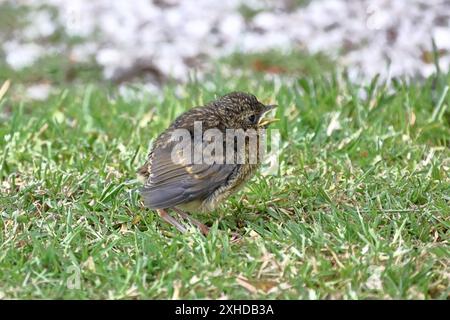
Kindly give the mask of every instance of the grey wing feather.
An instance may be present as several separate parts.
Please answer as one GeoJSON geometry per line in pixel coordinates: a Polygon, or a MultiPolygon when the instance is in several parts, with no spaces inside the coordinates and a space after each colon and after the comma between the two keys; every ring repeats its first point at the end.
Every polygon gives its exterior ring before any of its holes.
{"type": "Polygon", "coordinates": [[[164,148],[158,148],[153,151],[150,170],[150,174],[146,184],[141,190],[145,205],[150,208],[155,209],[160,209],[172,207],[195,200],[204,200],[231,177],[236,169],[236,165],[230,164],[182,164],[171,161],[172,145],[170,144],[164,148]]]}

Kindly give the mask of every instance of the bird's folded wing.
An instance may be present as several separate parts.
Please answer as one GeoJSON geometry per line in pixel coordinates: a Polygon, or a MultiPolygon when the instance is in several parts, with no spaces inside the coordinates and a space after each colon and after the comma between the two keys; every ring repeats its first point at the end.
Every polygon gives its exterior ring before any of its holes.
{"type": "Polygon", "coordinates": [[[165,147],[157,148],[153,151],[150,167],[150,174],[146,184],[141,190],[146,207],[157,209],[169,208],[196,200],[202,201],[210,195],[219,187],[226,183],[228,179],[232,176],[237,168],[236,164],[220,164],[216,163],[208,164],[193,164],[181,163],[172,159],[172,152],[173,144],[169,144],[165,147]]]}

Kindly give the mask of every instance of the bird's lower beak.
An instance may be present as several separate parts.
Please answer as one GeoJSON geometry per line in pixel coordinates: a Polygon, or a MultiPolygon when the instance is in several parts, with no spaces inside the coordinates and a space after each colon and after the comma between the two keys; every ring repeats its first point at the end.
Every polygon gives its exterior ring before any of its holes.
{"type": "Polygon", "coordinates": [[[271,123],[279,121],[279,119],[273,118],[269,118],[265,117],[266,114],[273,110],[278,106],[276,105],[267,105],[263,111],[259,121],[258,124],[259,127],[266,127],[271,123]]]}

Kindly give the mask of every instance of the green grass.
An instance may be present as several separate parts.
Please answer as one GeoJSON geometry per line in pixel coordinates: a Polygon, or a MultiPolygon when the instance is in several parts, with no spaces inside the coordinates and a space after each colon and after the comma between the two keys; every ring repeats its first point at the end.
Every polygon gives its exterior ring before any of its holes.
{"type": "Polygon", "coordinates": [[[302,51],[296,50],[285,51],[277,50],[270,50],[265,52],[255,53],[235,53],[221,60],[220,62],[229,66],[234,70],[239,69],[261,76],[266,74],[300,77],[332,71],[335,64],[323,54],[310,55],[302,51]]]}
{"type": "Polygon", "coordinates": [[[362,88],[351,84],[339,75],[319,76],[291,76],[285,81],[276,75],[262,77],[247,71],[238,76],[228,71],[202,81],[195,79],[178,88],[169,85],[160,96],[145,96],[121,97],[117,89],[94,85],[61,87],[59,93],[42,102],[27,101],[15,82],[0,103],[0,297],[11,298],[263,298],[313,299],[420,298],[447,299],[449,295],[450,120],[449,116],[450,94],[444,90],[450,78],[447,74],[436,88],[430,79],[422,84],[395,82],[392,88],[372,85],[362,88]],[[182,111],[233,90],[250,91],[263,101],[279,103],[277,116],[282,119],[276,126],[283,138],[279,175],[258,176],[213,214],[193,216],[214,227],[207,239],[193,228],[189,234],[181,234],[142,206],[135,172],[145,159],[150,141],[182,111]],[[229,242],[231,231],[242,233],[244,239],[236,245],[229,242]],[[80,288],[70,287],[78,271],[80,276],[80,288]],[[330,122],[339,123],[340,127],[330,133],[330,122]],[[358,93],[366,90],[366,98],[358,93]]]}
{"type": "MultiPolygon", "coordinates": [[[[251,22],[255,16],[266,10],[262,9],[256,9],[243,3],[239,6],[238,11],[247,22],[251,22]]],[[[286,1],[281,4],[281,8],[285,11],[289,12],[297,9],[300,7],[306,7],[312,0],[292,0],[290,1],[286,1]]],[[[265,3],[269,8],[277,4],[280,8],[280,3],[273,0],[271,4],[270,1],[265,3]]]]}

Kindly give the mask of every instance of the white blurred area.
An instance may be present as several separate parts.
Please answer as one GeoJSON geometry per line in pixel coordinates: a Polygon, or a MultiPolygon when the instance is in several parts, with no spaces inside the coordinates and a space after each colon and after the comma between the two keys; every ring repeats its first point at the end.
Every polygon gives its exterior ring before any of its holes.
{"type": "Polygon", "coordinates": [[[172,77],[183,82],[194,67],[202,71],[202,66],[209,61],[236,51],[247,52],[263,51],[274,48],[285,50],[305,50],[312,53],[323,52],[335,59],[340,66],[348,68],[352,79],[369,79],[379,73],[385,79],[398,76],[425,77],[435,72],[432,56],[432,38],[434,38],[440,55],[440,70],[448,71],[450,63],[450,0],[313,0],[302,6],[294,6],[295,0],[268,1],[246,0],[160,0],[156,1],[142,0],[127,1],[123,0],[25,0],[18,3],[36,7],[28,15],[29,27],[2,43],[7,63],[16,69],[31,65],[37,58],[50,52],[58,52],[59,48],[44,46],[39,40],[53,34],[59,28],[65,29],[68,35],[85,37],[85,42],[72,48],[70,54],[73,61],[83,61],[92,57],[102,66],[106,78],[116,78],[138,66],[149,65],[162,77],[172,77]],[[241,12],[243,4],[252,11],[254,16],[246,19],[241,12]],[[52,16],[43,4],[57,7],[58,17],[52,16]]]}

